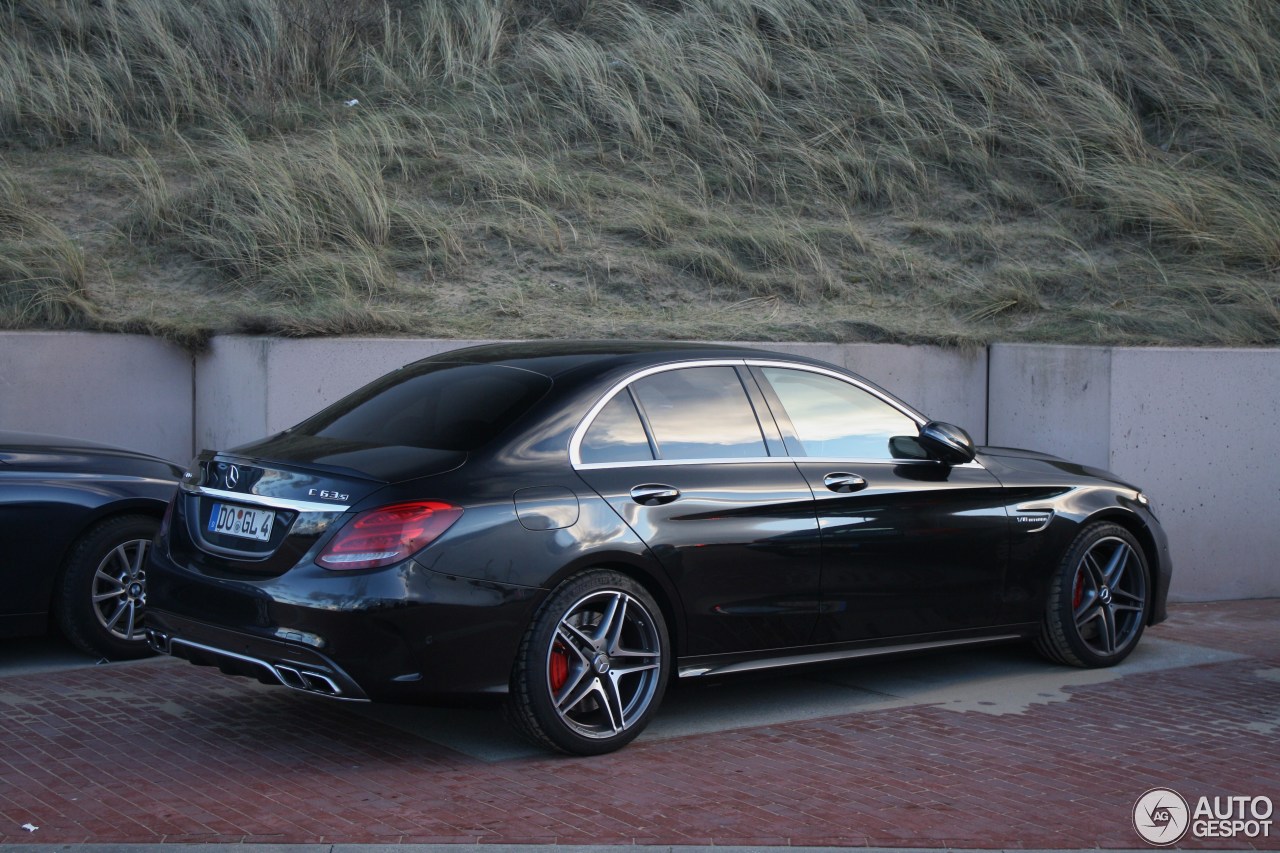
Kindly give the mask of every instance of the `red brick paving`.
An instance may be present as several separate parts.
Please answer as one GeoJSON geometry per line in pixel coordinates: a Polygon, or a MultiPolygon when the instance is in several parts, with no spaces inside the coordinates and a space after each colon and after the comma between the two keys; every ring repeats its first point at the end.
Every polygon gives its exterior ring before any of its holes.
{"type": "MultiPolygon", "coordinates": [[[[1153,635],[1248,654],[1243,660],[1139,674],[1096,686],[1067,688],[1071,699],[1001,716],[918,706],[637,744],[594,760],[547,756],[488,764],[348,712],[342,704],[253,687],[209,670],[166,661],[0,679],[0,843],[288,842],[337,843],[442,842],[795,845],[997,848],[1131,848],[1143,846],[1129,822],[1133,801],[1148,788],[1166,785],[1186,795],[1265,795],[1280,801],[1280,600],[1178,606],[1153,635]],[[29,821],[41,827],[34,835],[20,829],[29,821]]],[[[1280,815],[1269,839],[1184,840],[1181,846],[1280,849],[1280,815]]]]}

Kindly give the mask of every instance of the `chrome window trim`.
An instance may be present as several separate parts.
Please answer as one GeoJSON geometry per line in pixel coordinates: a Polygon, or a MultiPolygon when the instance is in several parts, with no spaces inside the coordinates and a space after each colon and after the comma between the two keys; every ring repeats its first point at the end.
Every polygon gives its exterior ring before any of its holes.
{"type": "MultiPolygon", "coordinates": [[[[595,470],[617,468],[678,465],[719,464],[739,464],[747,462],[825,462],[854,465],[859,464],[943,464],[935,460],[903,460],[890,457],[872,459],[780,456],[724,457],[672,460],[655,459],[620,462],[604,462],[584,463],[581,458],[581,443],[600,411],[620,392],[636,381],[655,374],[694,367],[774,367],[799,370],[824,375],[863,390],[915,422],[918,428],[929,422],[924,416],[867,384],[833,370],[813,365],[766,358],[736,358],[683,361],[648,367],[629,375],[616,383],[594,404],[575,429],[569,443],[570,463],[575,470],[595,470]]],[[[979,463],[974,461],[953,467],[986,469],[979,463]]]]}
{"type": "Polygon", "coordinates": [[[929,422],[921,413],[907,407],[905,403],[895,400],[882,391],[833,370],[816,366],[768,359],[745,359],[745,365],[756,367],[777,367],[787,369],[795,369],[827,376],[854,386],[870,394],[916,423],[919,428],[929,422]]]}
{"type": "Polygon", "coordinates": [[[868,459],[845,457],[788,457],[795,463],[817,462],[832,465],[865,465],[869,464],[898,466],[911,465],[945,465],[953,469],[967,469],[986,470],[984,466],[975,460],[970,462],[956,465],[948,465],[940,460],[934,459],[868,459]]]}
{"type": "MultiPolygon", "coordinates": [[[[664,460],[649,460],[618,462],[582,463],[575,465],[575,470],[591,470],[644,467],[730,464],[741,464],[820,463],[832,465],[891,465],[895,467],[903,465],[942,465],[941,461],[929,459],[872,459],[864,458],[768,456],[766,457],[716,457],[696,459],[664,460]]],[[[963,465],[949,466],[955,468],[983,468],[979,463],[973,462],[963,465]]]]}
{"type": "Polygon", "coordinates": [[[286,509],[304,512],[342,513],[350,509],[350,505],[323,503],[228,491],[201,486],[181,485],[181,489],[184,493],[213,498],[242,504],[263,506],[276,509],[286,509]]]}

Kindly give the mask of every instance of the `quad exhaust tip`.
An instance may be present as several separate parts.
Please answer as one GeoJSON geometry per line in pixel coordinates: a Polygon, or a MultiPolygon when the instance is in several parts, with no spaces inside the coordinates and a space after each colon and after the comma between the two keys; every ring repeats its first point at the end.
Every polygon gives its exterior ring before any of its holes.
{"type": "Polygon", "coordinates": [[[158,653],[183,657],[188,656],[177,652],[177,647],[195,651],[198,655],[209,655],[217,659],[227,660],[250,665],[268,673],[280,684],[294,690],[336,698],[358,701],[368,701],[345,695],[337,682],[330,676],[295,662],[274,662],[172,636],[158,630],[149,628],[145,630],[148,646],[158,653]]]}
{"type": "Polygon", "coordinates": [[[275,673],[282,683],[290,688],[332,696],[341,696],[341,691],[337,684],[330,678],[320,673],[278,663],[268,665],[275,673]]]}

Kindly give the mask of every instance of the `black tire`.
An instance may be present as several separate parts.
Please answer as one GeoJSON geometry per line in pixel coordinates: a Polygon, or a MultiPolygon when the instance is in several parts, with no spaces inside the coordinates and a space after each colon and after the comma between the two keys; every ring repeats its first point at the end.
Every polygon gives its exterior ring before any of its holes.
{"type": "Polygon", "coordinates": [[[539,746],[575,755],[596,755],[613,751],[632,741],[645,727],[661,702],[672,664],[668,634],[660,608],[644,588],[626,575],[611,570],[590,570],[571,577],[555,589],[539,609],[521,643],[513,670],[507,716],[515,729],[539,746]]]}
{"type": "Polygon", "coordinates": [[[1125,659],[1135,648],[1145,628],[1150,610],[1150,576],[1142,546],[1128,530],[1114,523],[1099,522],[1084,528],[1067,549],[1050,582],[1042,630],[1036,644],[1041,654],[1055,662],[1089,668],[1112,666],[1125,659]]]}
{"type": "Polygon", "coordinates": [[[73,546],[64,564],[53,602],[56,621],[67,638],[86,653],[111,660],[135,659],[151,654],[143,633],[142,618],[146,597],[145,559],[158,529],[158,521],[149,515],[127,515],[107,519],[88,529],[73,546]]]}

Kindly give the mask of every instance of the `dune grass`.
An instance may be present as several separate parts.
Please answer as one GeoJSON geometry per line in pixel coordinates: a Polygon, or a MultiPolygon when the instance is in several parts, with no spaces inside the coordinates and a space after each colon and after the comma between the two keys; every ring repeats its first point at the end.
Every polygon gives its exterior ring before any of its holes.
{"type": "Polygon", "coordinates": [[[139,328],[187,342],[230,330],[291,334],[396,333],[506,337],[555,335],[924,341],[957,345],[1002,339],[1087,343],[1277,345],[1280,328],[1280,7],[1266,0],[1057,0],[1035,4],[1003,0],[388,0],[220,0],[184,5],[159,0],[15,0],[0,10],[0,133],[10,188],[24,186],[28,202],[1,201],[0,239],[8,247],[0,321],[11,327],[139,328]],[[120,199],[96,220],[72,214],[84,198],[40,191],[73,173],[93,197],[120,199]]]}
{"type": "Polygon", "coordinates": [[[77,328],[92,320],[93,311],[84,289],[86,270],[82,251],[56,224],[30,209],[27,196],[6,170],[0,170],[0,328],[77,328]]]}

